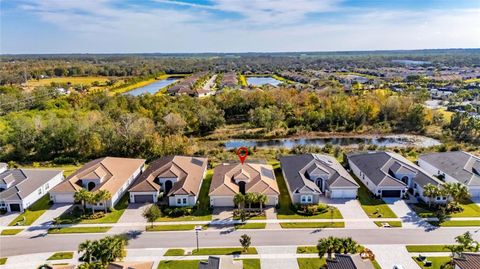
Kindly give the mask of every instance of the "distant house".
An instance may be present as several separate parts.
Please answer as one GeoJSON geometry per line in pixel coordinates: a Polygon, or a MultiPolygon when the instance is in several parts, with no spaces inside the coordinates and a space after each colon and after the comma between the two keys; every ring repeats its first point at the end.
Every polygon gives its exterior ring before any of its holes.
{"type": "MultiPolygon", "coordinates": [[[[366,153],[358,153],[347,155],[349,165],[353,172],[374,195],[384,198],[400,198],[409,190],[413,195],[417,196],[424,201],[428,202],[429,198],[423,196],[423,188],[426,184],[441,185],[441,181],[431,176],[425,171],[400,155],[392,152],[370,152],[366,153]]],[[[446,203],[446,197],[437,197],[436,203],[446,203]]]]}
{"type": "MultiPolygon", "coordinates": [[[[89,191],[94,192],[101,190],[106,190],[110,192],[113,197],[107,203],[106,207],[113,207],[127,191],[129,187],[139,175],[143,172],[144,168],[145,160],[143,159],[120,158],[114,157],[104,157],[92,161],[86,164],[70,176],[65,181],[58,185],[50,191],[50,198],[55,203],[74,203],[74,196],[75,192],[83,188],[89,191]]],[[[89,207],[104,208],[103,201],[95,205],[88,205],[89,207]]]]}
{"type": "Polygon", "coordinates": [[[114,262],[109,264],[106,269],[152,269],[153,267],[154,262],[153,261],[145,262],[135,262],[129,261],[131,262],[114,262]]]}
{"type": "Polygon", "coordinates": [[[480,254],[470,253],[463,253],[458,257],[453,258],[453,262],[455,266],[454,268],[457,269],[476,269],[480,268],[480,254]]]}
{"type": "Polygon", "coordinates": [[[359,186],[347,171],[341,165],[335,158],[326,155],[312,154],[297,155],[281,157],[280,161],[283,175],[287,184],[292,203],[301,203],[303,204],[318,203],[320,196],[324,195],[333,198],[356,198],[359,186]]]}
{"type": "Polygon", "coordinates": [[[236,261],[230,256],[224,256],[220,257],[214,256],[209,256],[208,261],[200,261],[198,269],[242,269],[243,267],[243,261],[236,261]]]}
{"type": "Polygon", "coordinates": [[[131,203],[157,203],[161,196],[168,197],[168,202],[170,206],[193,206],[196,204],[202,183],[206,173],[208,161],[207,158],[192,157],[184,156],[171,156],[158,159],[151,163],[142,175],[137,179],[129,190],[130,200],[131,203]]]}
{"type": "Polygon", "coordinates": [[[365,260],[361,258],[359,254],[349,255],[351,254],[335,254],[335,256],[331,259],[327,259],[326,262],[327,269],[374,269],[374,267],[371,261],[367,259],[365,260]]]}
{"type": "Polygon", "coordinates": [[[420,156],[418,162],[419,166],[432,175],[442,178],[446,182],[460,182],[468,187],[472,197],[479,198],[480,196],[480,158],[469,153],[461,151],[456,151],[454,152],[449,152],[425,154],[420,156]]]}
{"type": "Polygon", "coordinates": [[[274,206],[278,204],[278,197],[280,193],[272,166],[266,164],[252,163],[235,163],[231,164],[221,164],[215,167],[213,176],[209,192],[210,200],[210,204],[215,207],[234,207],[233,197],[239,193],[245,194],[248,193],[260,193],[265,194],[268,198],[266,205],[274,206]]]}
{"type": "Polygon", "coordinates": [[[7,165],[4,163],[0,163],[0,209],[6,210],[8,212],[17,211],[22,212],[46,194],[52,188],[59,184],[64,179],[63,175],[63,171],[42,169],[7,169],[7,165]]]}

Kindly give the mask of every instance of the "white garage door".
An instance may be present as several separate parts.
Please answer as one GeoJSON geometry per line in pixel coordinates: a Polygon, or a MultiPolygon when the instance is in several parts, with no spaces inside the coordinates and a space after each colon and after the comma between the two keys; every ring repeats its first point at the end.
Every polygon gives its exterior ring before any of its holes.
{"type": "Polygon", "coordinates": [[[215,197],[211,196],[211,206],[218,207],[233,207],[234,205],[233,201],[233,197],[215,197]]]}
{"type": "Polygon", "coordinates": [[[52,194],[53,198],[53,202],[56,203],[74,203],[74,201],[73,194],[52,194]]]}
{"type": "Polygon", "coordinates": [[[335,190],[332,190],[331,194],[331,198],[356,198],[357,194],[357,190],[355,189],[339,189],[335,190]]]}

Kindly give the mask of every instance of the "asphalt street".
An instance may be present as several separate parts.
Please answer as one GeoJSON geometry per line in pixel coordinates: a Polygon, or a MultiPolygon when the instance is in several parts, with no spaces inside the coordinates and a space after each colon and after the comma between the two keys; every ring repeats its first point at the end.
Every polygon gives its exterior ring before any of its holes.
{"type": "MultiPolygon", "coordinates": [[[[239,236],[246,233],[252,237],[252,246],[280,246],[303,245],[315,245],[319,238],[329,236],[350,237],[362,244],[449,244],[454,243],[454,237],[467,231],[471,232],[476,240],[480,240],[480,228],[443,228],[430,231],[419,229],[395,229],[298,229],[292,230],[221,230],[203,231],[199,233],[200,247],[239,246],[239,236]]],[[[61,235],[43,235],[32,237],[17,236],[0,238],[0,256],[6,256],[26,254],[41,252],[72,251],[77,249],[78,244],[88,239],[98,239],[106,236],[106,234],[65,234],[61,235]]],[[[143,248],[183,248],[196,247],[195,232],[191,231],[173,232],[132,232],[128,248],[136,249],[143,248]]]]}

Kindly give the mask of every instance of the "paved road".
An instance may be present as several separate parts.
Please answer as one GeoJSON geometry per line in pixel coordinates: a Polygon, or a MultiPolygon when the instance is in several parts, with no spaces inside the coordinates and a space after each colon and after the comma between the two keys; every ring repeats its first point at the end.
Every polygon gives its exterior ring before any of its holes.
{"type": "MultiPolygon", "coordinates": [[[[464,228],[443,228],[427,232],[421,229],[329,229],[317,230],[313,229],[271,230],[252,230],[230,231],[220,230],[204,231],[200,233],[200,246],[205,247],[232,246],[239,246],[238,239],[244,233],[251,235],[253,246],[271,246],[314,245],[320,237],[333,236],[343,237],[350,236],[362,244],[454,244],[454,237],[467,231],[472,232],[476,240],[480,240],[480,229],[464,228]]],[[[72,250],[76,250],[79,243],[87,239],[100,239],[106,234],[67,234],[63,235],[55,235],[39,236],[32,238],[19,236],[13,237],[0,237],[0,252],[1,256],[19,255],[40,252],[50,252],[72,250]]],[[[193,231],[184,232],[159,232],[141,233],[129,242],[129,248],[167,248],[171,247],[184,248],[195,246],[195,235],[193,231]]]]}

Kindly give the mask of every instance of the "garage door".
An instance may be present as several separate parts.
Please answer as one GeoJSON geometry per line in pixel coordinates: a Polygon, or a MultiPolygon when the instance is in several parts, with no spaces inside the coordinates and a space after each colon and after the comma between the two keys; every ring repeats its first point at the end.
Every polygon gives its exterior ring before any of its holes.
{"type": "Polygon", "coordinates": [[[215,207],[233,207],[234,205],[233,201],[233,197],[211,197],[211,205],[215,207]]]}
{"type": "Polygon", "coordinates": [[[73,194],[54,194],[52,199],[54,203],[74,203],[74,199],[73,194]]]}
{"type": "Polygon", "coordinates": [[[355,189],[348,189],[344,190],[332,190],[330,197],[333,198],[356,198],[357,194],[357,190],[355,189]]]}
{"type": "Polygon", "coordinates": [[[401,196],[401,191],[399,190],[383,190],[382,193],[382,197],[385,198],[400,198],[401,196]]]}
{"type": "Polygon", "coordinates": [[[20,204],[10,204],[10,211],[14,212],[18,212],[22,210],[21,209],[20,204]]]}
{"type": "Polygon", "coordinates": [[[137,203],[153,203],[153,195],[134,195],[134,202],[137,203]]]}

